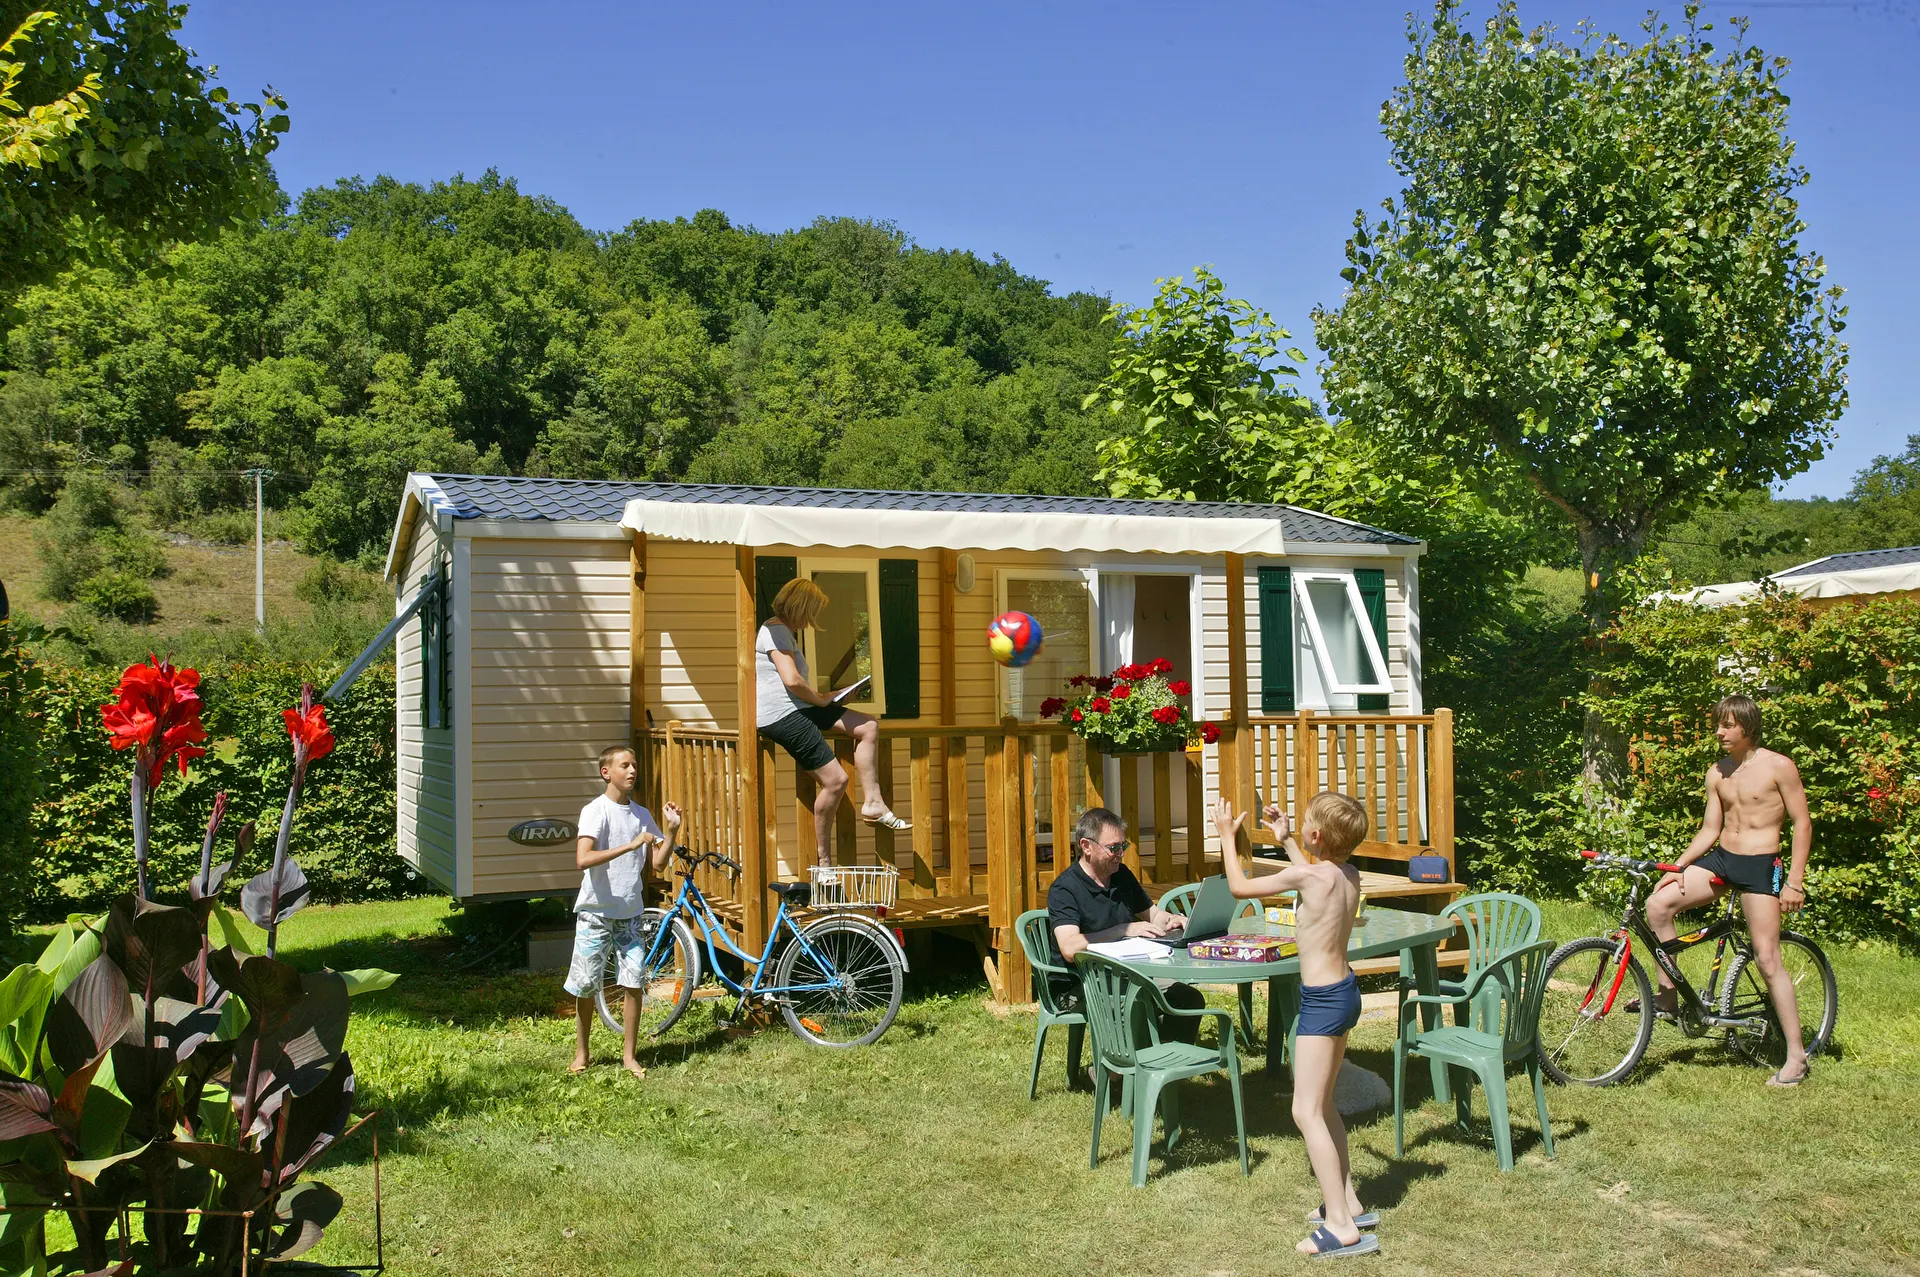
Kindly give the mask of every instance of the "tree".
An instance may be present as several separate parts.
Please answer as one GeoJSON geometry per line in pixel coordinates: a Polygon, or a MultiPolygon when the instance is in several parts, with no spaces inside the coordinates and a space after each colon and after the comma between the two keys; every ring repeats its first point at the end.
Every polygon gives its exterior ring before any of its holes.
{"type": "Polygon", "coordinates": [[[99,99],[100,76],[90,71],[75,88],[49,102],[23,107],[14,95],[27,64],[5,60],[7,56],[21,53],[29,45],[34,28],[56,21],[53,12],[42,10],[28,13],[5,41],[0,41],[0,167],[13,166],[36,169],[52,158],[51,147],[79,130],[89,111],[89,102],[99,99]]]}
{"type": "Polygon", "coordinates": [[[1879,456],[1857,475],[1849,496],[1859,505],[1857,523],[1864,535],[1862,543],[1847,548],[1893,548],[1920,544],[1920,434],[1908,435],[1905,453],[1879,456]]]}
{"type": "Polygon", "coordinates": [[[1640,554],[1654,530],[1698,504],[1761,488],[1816,461],[1846,400],[1841,290],[1824,286],[1825,261],[1802,247],[1795,190],[1808,180],[1786,133],[1785,63],[1743,43],[1718,53],[1691,4],[1680,35],[1649,18],[1641,45],[1613,36],[1566,45],[1547,27],[1523,32],[1512,0],[1504,0],[1478,42],[1456,23],[1457,0],[1439,0],[1429,29],[1411,28],[1406,82],[1382,108],[1382,123],[1406,186],[1372,227],[1362,213],[1347,246],[1349,288],[1339,310],[1316,312],[1317,337],[1331,359],[1324,387],[1340,413],[1450,459],[1467,474],[1521,478],[1569,520],[1579,541],[1590,625],[1601,627],[1617,604],[1616,573],[1640,554]]]}
{"type": "MultiPolygon", "coordinates": [[[[284,100],[268,89],[260,102],[234,102],[176,39],[186,7],[126,0],[57,0],[34,8],[54,15],[35,22],[33,59],[3,73],[8,99],[70,108],[39,118],[37,134],[20,142],[32,163],[0,164],[0,293],[51,275],[69,260],[117,251],[142,256],[173,240],[199,238],[271,211],[279,197],[268,158],[288,125],[284,100]]],[[[20,0],[0,0],[0,30],[18,31],[29,14],[20,0]]],[[[14,110],[0,105],[0,121],[14,110]]]]}

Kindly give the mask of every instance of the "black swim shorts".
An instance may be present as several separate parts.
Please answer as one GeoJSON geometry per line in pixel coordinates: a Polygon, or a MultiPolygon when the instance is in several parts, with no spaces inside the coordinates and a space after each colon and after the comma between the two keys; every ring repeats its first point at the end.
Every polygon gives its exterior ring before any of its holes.
{"type": "Polygon", "coordinates": [[[832,728],[846,712],[845,706],[808,706],[796,710],[772,724],[759,728],[761,735],[784,748],[803,771],[817,771],[835,758],[834,748],[824,737],[823,730],[832,728]]]}
{"type": "Polygon", "coordinates": [[[1763,854],[1751,855],[1734,854],[1717,845],[1694,863],[1726,881],[1731,887],[1739,892],[1775,896],[1779,894],[1777,884],[1778,857],[1763,854]]]}

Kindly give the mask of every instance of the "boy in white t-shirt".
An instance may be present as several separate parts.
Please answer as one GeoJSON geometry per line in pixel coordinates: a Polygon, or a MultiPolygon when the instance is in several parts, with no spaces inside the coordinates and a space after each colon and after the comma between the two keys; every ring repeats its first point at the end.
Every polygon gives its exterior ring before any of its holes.
{"type": "Polygon", "coordinates": [[[656,875],[664,869],[672,840],[683,819],[678,804],[668,802],[662,810],[667,833],[663,835],[649,812],[631,800],[639,773],[634,751],[626,746],[610,746],[601,752],[598,768],[607,788],[582,809],[577,827],[576,864],[584,873],[576,903],[576,935],[565,989],[576,998],[577,1046],[570,1072],[579,1073],[589,1067],[589,1039],[608,946],[616,951],[618,981],[623,993],[623,1066],[638,1079],[646,1073],[636,1058],[637,1033],[642,998],[644,946],[640,919],[644,908],[644,867],[641,855],[633,854],[651,845],[650,864],[656,875]]]}

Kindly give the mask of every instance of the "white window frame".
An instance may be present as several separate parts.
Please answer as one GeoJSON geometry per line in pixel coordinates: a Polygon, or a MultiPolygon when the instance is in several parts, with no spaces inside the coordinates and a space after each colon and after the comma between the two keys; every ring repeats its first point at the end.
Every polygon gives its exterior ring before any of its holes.
{"type": "Polygon", "coordinates": [[[1331,695],[1392,694],[1391,671],[1370,624],[1352,569],[1295,568],[1292,575],[1296,611],[1308,629],[1324,690],[1331,695]],[[1342,583],[1365,650],[1382,676],[1378,682],[1344,683],[1336,677],[1322,626],[1307,589],[1308,583],[1313,581],[1342,583]]]}
{"type": "MultiPolygon", "coordinates": [[[[881,616],[879,602],[878,558],[812,558],[801,556],[796,559],[796,576],[811,581],[817,571],[865,572],[867,584],[867,602],[870,620],[870,656],[872,667],[871,695],[866,699],[844,703],[843,707],[876,716],[881,714],[886,703],[881,616]]],[[[809,627],[801,639],[808,664],[810,678],[822,670],[817,658],[814,627],[809,627]]]]}
{"type": "MultiPolygon", "coordinates": [[[[1008,584],[1015,580],[1046,580],[1077,581],[1086,588],[1088,599],[1088,640],[1087,665],[1090,673],[1101,674],[1099,594],[1097,572],[1091,569],[1077,569],[1008,567],[995,570],[995,616],[1009,611],[1008,584]]],[[[1011,716],[1020,717],[1020,706],[1014,704],[1012,696],[1012,669],[995,661],[997,717],[1011,716]]],[[[1068,690],[1063,687],[1057,694],[1065,696],[1068,690]]],[[[1021,721],[1037,721],[1022,717],[1021,721]]]]}

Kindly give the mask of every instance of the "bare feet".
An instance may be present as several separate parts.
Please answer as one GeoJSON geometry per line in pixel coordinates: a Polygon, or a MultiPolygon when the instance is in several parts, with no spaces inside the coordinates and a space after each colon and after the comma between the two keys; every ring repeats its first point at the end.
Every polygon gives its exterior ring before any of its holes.
{"type": "Polygon", "coordinates": [[[622,1067],[637,1079],[643,1079],[646,1075],[646,1069],[638,1063],[636,1059],[629,1057],[622,1060],[622,1067]]]}
{"type": "Polygon", "coordinates": [[[1797,1086],[1805,1081],[1810,1071],[1810,1060],[1803,1056],[1798,1059],[1796,1068],[1796,1061],[1790,1060],[1768,1080],[1767,1086],[1777,1088],[1788,1088],[1797,1086]]]}

